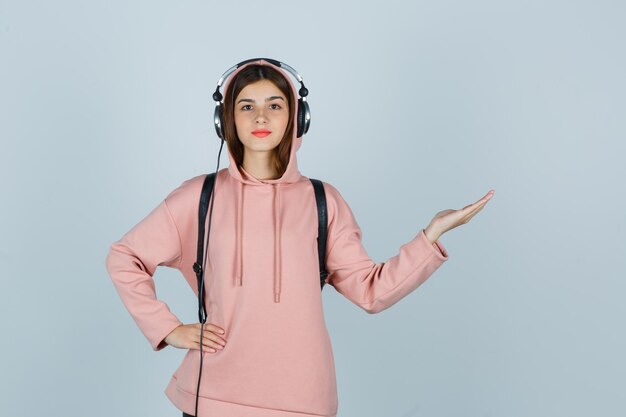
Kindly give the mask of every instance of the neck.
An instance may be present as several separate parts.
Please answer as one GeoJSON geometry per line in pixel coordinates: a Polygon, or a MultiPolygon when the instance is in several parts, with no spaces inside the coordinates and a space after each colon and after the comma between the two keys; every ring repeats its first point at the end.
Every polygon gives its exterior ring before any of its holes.
{"type": "Polygon", "coordinates": [[[253,157],[248,155],[250,153],[244,153],[244,160],[242,165],[246,172],[247,172],[255,178],[260,180],[277,179],[278,175],[275,169],[271,163],[271,152],[261,154],[257,154],[253,157]]]}

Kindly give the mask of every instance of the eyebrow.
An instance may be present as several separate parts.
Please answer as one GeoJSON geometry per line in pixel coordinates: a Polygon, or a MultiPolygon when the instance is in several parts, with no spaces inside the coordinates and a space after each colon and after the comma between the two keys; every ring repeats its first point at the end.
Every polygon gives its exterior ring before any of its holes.
{"type": "MultiPolygon", "coordinates": [[[[266,102],[269,101],[276,99],[280,99],[284,101],[285,101],[283,97],[281,96],[271,96],[265,99],[266,102]]],[[[255,103],[255,100],[248,98],[243,98],[236,102],[238,103],[235,104],[239,104],[241,102],[248,102],[255,103]]]]}

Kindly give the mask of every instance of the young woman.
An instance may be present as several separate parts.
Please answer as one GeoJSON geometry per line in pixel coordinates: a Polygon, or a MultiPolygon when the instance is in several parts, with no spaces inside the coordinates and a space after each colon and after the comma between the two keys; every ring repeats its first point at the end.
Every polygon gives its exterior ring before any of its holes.
{"type": "MultiPolygon", "coordinates": [[[[196,260],[199,198],[206,173],[187,180],[170,193],[151,213],[111,246],[105,265],[124,304],[155,352],[168,345],[188,351],[164,392],[182,414],[217,417],[249,416],[268,417],[335,417],[338,407],[334,359],[322,309],[317,248],[318,218],[314,190],[308,178],[299,173],[296,156],[303,139],[297,135],[297,91],[283,70],[262,58],[237,67],[226,84],[223,105],[224,136],[228,146],[230,167],[219,170],[215,178],[213,217],[205,278],[206,317],[200,353],[200,323],[183,324],[156,295],[153,276],[158,265],[179,269],[197,296],[199,287],[192,266],[196,260]],[[198,392],[200,354],[203,370],[198,392]]],[[[327,283],[363,310],[371,314],[385,310],[413,291],[448,259],[447,251],[438,239],[444,233],[469,221],[490,200],[494,191],[462,209],[441,211],[391,258],[379,264],[371,260],[361,242],[361,231],[348,205],[335,187],[324,181],[328,212],[328,234],[326,255],[327,283]]]]}

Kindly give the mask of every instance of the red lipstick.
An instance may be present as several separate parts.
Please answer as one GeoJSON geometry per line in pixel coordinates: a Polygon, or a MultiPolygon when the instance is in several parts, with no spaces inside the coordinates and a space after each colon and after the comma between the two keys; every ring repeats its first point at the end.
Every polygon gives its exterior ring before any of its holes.
{"type": "Polygon", "coordinates": [[[272,133],[270,131],[266,129],[257,129],[251,132],[251,133],[256,136],[259,137],[265,137],[272,133]]]}

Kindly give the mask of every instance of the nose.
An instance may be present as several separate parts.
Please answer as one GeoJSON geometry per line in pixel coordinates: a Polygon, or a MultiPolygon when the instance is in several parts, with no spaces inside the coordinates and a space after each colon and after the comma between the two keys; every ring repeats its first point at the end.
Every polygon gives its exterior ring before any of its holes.
{"type": "Polygon", "coordinates": [[[262,123],[260,124],[267,122],[267,119],[265,115],[265,109],[261,108],[257,113],[256,118],[256,123],[262,123]]]}

